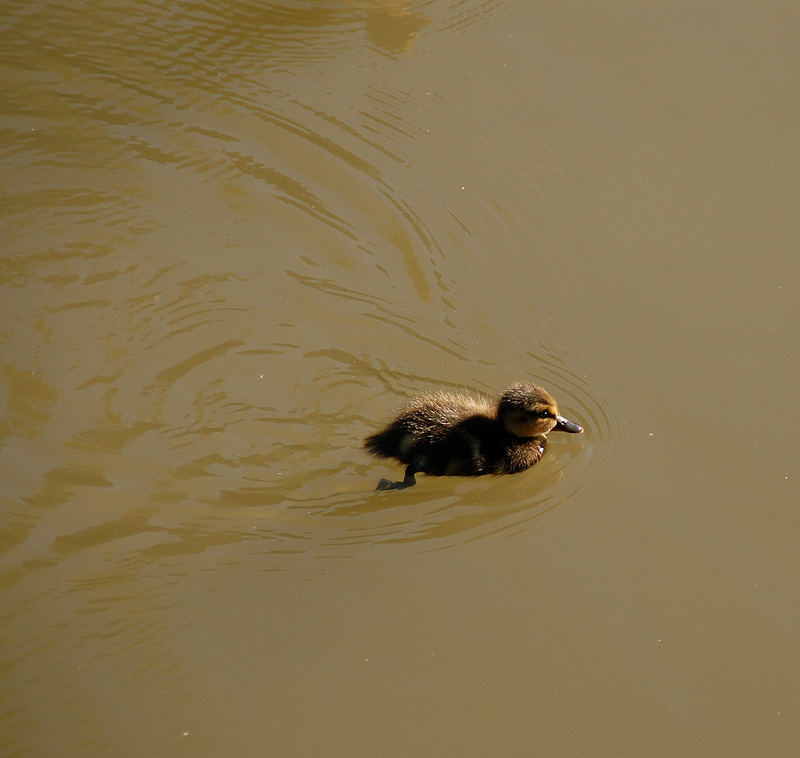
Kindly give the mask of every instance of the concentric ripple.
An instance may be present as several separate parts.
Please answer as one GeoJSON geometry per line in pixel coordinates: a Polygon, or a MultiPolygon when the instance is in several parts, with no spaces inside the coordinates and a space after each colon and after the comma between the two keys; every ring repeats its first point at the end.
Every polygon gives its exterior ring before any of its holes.
{"type": "MultiPolygon", "coordinates": [[[[528,161],[510,151],[495,112],[428,75],[430,44],[450,46],[455,59],[502,16],[502,3],[487,2],[354,2],[342,3],[177,3],[168,8],[144,1],[125,11],[103,3],[81,14],[68,4],[9,6],[7,62],[16,82],[0,125],[5,137],[0,158],[19,178],[3,204],[7,244],[0,264],[9,328],[4,334],[5,378],[14,406],[2,438],[14,467],[7,484],[21,501],[60,512],[56,526],[21,517],[8,559],[16,567],[47,555],[39,535],[95,544],[142,527],[135,549],[151,555],[188,540],[183,522],[233,541],[259,536],[300,552],[351,550],[356,544],[454,543],[521,530],[576,491],[593,455],[615,438],[617,398],[599,396],[590,375],[601,368],[575,350],[582,314],[569,271],[537,241],[536,225],[565,216],[582,186],[550,151],[544,133],[531,128],[528,161]],[[362,438],[394,408],[416,392],[445,387],[494,394],[518,378],[541,382],[588,428],[581,440],[561,440],[534,473],[507,481],[430,481],[392,500],[372,492],[380,467],[360,449],[362,438]],[[532,291],[532,272],[548,286],[532,291]]],[[[478,75],[472,85],[493,94],[497,83],[478,75]]]]}

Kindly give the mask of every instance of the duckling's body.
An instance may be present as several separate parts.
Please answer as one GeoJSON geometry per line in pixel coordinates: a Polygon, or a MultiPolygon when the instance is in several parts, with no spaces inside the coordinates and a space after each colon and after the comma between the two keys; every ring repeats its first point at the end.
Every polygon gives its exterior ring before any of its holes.
{"type": "Polygon", "coordinates": [[[403,482],[390,482],[382,478],[377,489],[394,489],[412,486],[416,483],[415,474],[420,472],[437,476],[478,476],[486,474],[511,474],[526,470],[539,461],[544,453],[548,433],[552,431],[583,432],[580,426],[558,415],[558,407],[551,395],[541,387],[525,384],[518,384],[507,388],[496,403],[457,394],[445,393],[427,394],[415,399],[381,431],[367,438],[363,447],[376,456],[395,459],[407,466],[403,482]]]}

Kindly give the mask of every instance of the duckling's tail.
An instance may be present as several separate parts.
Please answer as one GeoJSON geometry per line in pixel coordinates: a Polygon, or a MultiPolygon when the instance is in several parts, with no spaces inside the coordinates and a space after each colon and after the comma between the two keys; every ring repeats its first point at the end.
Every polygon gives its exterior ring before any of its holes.
{"type": "Polygon", "coordinates": [[[367,437],[364,442],[363,447],[371,454],[378,457],[387,458],[393,458],[399,455],[405,439],[407,435],[405,431],[394,426],[390,427],[367,437]]]}

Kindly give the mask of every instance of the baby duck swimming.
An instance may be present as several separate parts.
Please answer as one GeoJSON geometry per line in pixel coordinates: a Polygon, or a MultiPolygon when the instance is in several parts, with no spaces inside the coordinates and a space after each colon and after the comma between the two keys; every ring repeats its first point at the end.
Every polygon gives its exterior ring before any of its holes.
{"type": "Polygon", "coordinates": [[[443,392],[423,395],[415,399],[382,430],[366,438],[364,448],[375,456],[395,459],[406,465],[404,480],[396,483],[382,478],[376,489],[382,490],[407,488],[416,484],[415,474],[420,472],[436,476],[478,476],[486,474],[509,474],[521,472],[536,464],[544,454],[548,433],[554,430],[580,434],[584,428],[560,415],[555,400],[544,388],[528,384],[515,384],[505,390],[496,404],[477,398],[443,392]]]}

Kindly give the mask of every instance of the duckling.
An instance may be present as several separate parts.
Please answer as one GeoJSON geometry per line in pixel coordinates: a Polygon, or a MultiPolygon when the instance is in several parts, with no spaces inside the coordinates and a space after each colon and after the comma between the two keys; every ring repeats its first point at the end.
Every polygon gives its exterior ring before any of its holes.
{"type": "Polygon", "coordinates": [[[415,474],[420,472],[436,476],[478,476],[488,474],[512,474],[526,470],[538,462],[544,454],[548,433],[552,431],[583,433],[583,427],[559,415],[556,400],[544,389],[535,385],[519,383],[508,387],[495,405],[484,399],[443,392],[423,395],[415,399],[382,430],[366,438],[364,448],[375,456],[395,459],[406,465],[403,482],[395,482],[381,478],[377,490],[402,489],[416,484],[415,474]]]}

